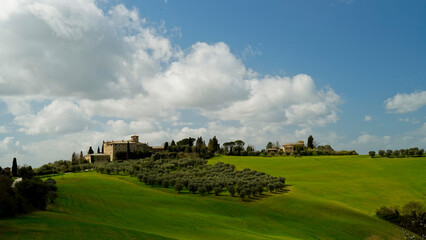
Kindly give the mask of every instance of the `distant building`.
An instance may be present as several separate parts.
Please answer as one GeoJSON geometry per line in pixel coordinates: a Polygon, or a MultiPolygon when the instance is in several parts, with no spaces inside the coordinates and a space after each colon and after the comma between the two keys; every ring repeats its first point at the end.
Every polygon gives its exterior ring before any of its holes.
{"type": "Polygon", "coordinates": [[[164,151],[164,146],[154,146],[153,145],[152,150],[155,154],[155,152],[160,152],[164,151]]]}
{"type": "Polygon", "coordinates": [[[121,151],[126,153],[127,149],[127,143],[129,143],[130,152],[143,151],[148,151],[152,148],[147,145],[149,144],[139,142],[139,138],[137,135],[133,135],[130,140],[126,141],[122,140],[123,141],[110,141],[104,142],[104,154],[110,154],[111,158],[111,162],[112,161],[116,160],[116,153],[121,151]]]}
{"type": "Polygon", "coordinates": [[[103,143],[104,153],[99,153],[89,154],[83,157],[91,163],[98,162],[113,161],[117,160],[117,155],[116,157],[117,152],[127,152],[127,147],[129,144],[130,152],[145,151],[149,151],[153,149],[147,145],[149,144],[139,142],[139,138],[137,135],[133,135],[130,140],[124,141],[126,140],[118,141],[107,141],[103,143]]]}
{"type": "Polygon", "coordinates": [[[268,154],[273,153],[271,152],[277,153],[279,149],[280,148],[274,147],[272,148],[267,148],[266,150],[268,154]]]}
{"type": "Polygon", "coordinates": [[[11,172],[11,168],[10,167],[6,167],[3,169],[5,173],[10,174],[11,172]]]}
{"type": "Polygon", "coordinates": [[[293,154],[295,146],[304,146],[304,141],[299,141],[296,143],[290,143],[282,145],[282,149],[284,153],[288,153],[293,154]]]}

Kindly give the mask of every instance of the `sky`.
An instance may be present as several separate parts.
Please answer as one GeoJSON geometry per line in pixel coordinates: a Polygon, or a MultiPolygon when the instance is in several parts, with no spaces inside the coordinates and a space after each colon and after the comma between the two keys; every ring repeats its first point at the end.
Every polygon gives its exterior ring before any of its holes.
{"type": "Polygon", "coordinates": [[[53,0],[3,0],[0,12],[0,167],[10,166],[15,156],[19,165],[29,164],[35,167],[58,160],[70,160],[73,152],[87,152],[90,145],[95,149],[105,140],[124,140],[136,133],[141,141],[153,146],[188,137],[208,139],[216,135],[220,143],[240,139],[260,150],[270,141],[282,144],[304,140],[311,134],[318,145],[330,144],[335,150],[355,150],[362,155],[371,150],[426,147],[426,2],[421,0],[405,1],[330,0],[316,1],[206,1],[148,0],[144,1],[92,0],[61,1],[53,0]]]}

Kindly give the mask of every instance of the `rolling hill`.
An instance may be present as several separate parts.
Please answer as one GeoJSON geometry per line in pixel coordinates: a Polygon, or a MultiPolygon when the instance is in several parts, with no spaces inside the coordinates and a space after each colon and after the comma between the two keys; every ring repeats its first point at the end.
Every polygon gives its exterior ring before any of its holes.
{"type": "Polygon", "coordinates": [[[220,161],[236,165],[238,169],[249,168],[265,172],[274,176],[286,176],[289,191],[285,193],[269,193],[260,199],[242,202],[238,197],[206,195],[205,197],[184,192],[179,194],[170,189],[146,186],[134,177],[115,175],[105,175],[94,172],[76,173],[67,174],[55,178],[57,182],[59,198],[47,211],[41,211],[12,219],[0,220],[0,239],[7,239],[403,239],[402,232],[399,228],[376,217],[373,212],[382,205],[402,205],[411,200],[426,202],[426,158],[383,159],[358,156],[284,157],[240,157],[220,156],[209,160],[211,164],[220,161]]]}

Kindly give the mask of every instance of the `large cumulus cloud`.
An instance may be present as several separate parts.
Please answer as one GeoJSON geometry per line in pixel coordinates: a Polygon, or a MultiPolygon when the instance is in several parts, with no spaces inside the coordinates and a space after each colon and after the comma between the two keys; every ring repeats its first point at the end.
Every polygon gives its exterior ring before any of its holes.
{"type": "Polygon", "coordinates": [[[291,124],[305,127],[308,126],[323,126],[328,123],[337,121],[338,106],[342,101],[340,97],[330,88],[322,89],[317,89],[313,80],[309,75],[301,74],[292,78],[284,77],[267,77],[260,79],[255,79],[248,81],[251,89],[250,97],[246,100],[234,102],[230,107],[219,110],[215,113],[220,119],[229,120],[239,120],[244,123],[257,122],[271,123],[278,122],[287,125],[291,124]]]}
{"type": "Polygon", "coordinates": [[[136,10],[130,10],[119,4],[106,12],[97,7],[94,1],[53,1],[49,0],[37,1],[28,0],[15,2],[14,11],[1,10],[3,18],[0,18],[0,60],[0,95],[17,95],[21,94],[30,95],[56,97],[70,96],[94,99],[105,98],[118,98],[123,95],[143,91],[141,83],[144,79],[151,78],[161,70],[161,64],[168,61],[173,54],[169,40],[156,33],[155,28],[144,26],[145,20],[140,19],[136,10]]]}
{"type": "Polygon", "coordinates": [[[16,116],[15,120],[18,125],[22,126],[19,130],[29,135],[48,134],[59,134],[82,131],[89,128],[92,122],[89,118],[79,106],[71,102],[54,100],[40,111],[36,114],[25,114],[16,116]]]}

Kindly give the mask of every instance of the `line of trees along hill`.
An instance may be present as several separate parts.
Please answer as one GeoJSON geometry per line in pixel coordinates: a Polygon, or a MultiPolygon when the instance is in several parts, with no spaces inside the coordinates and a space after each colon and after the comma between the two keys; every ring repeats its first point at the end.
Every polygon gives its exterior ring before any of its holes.
{"type": "Polygon", "coordinates": [[[93,165],[86,162],[82,163],[78,163],[81,161],[75,161],[59,160],[52,163],[45,164],[38,168],[33,171],[37,175],[61,174],[62,174],[66,172],[78,172],[83,171],[87,169],[92,169],[93,165]]]}
{"type": "Polygon", "coordinates": [[[320,155],[358,155],[358,153],[354,150],[343,150],[337,151],[333,149],[330,145],[317,145],[312,135],[310,135],[307,140],[307,146],[302,146],[304,147],[297,146],[295,149],[296,154],[313,156],[320,155]]]}
{"type": "Polygon", "coordinates": [[[36,210],[45,210],[48,203],[53,203],[57,195],[56,192],[56,181],[50,178],[44,181],[37,177],[36,176],[31,166],[21,166],[23,167],[16,166],[16,172],[12,170],[11,174],[0,167],[0,218],[11,217],[21,214],[27,213],[36,210]],[[12,174],[14,178],[21,177],[23,181],[15,182],[12,186],[12,174]]]}
{"type": "Polygon", "coordinates": [[[164,144],[164,150],[170,153],[172,157],[177,155],[176,153],[194,153],[194,155],[205,159],[213,157],[215,153],[220,153],[220,145],[216,136],[210,138],[208,143],[206,146],[205,140],[201,136],[196,139],[191,137],[185,138],[175,143],[174,139],[170,143],[166,142],[164,144]]]}
{"type": "MultiPolygon", "coordinates": [[[[387,158],[393,157],[397,158],[412,157],[423,157],[425,152],[424,149],[419,149],[418,147],[414,147],[414,148],[407,149],[391,150],[389,149],[385,151],[386,150],[379,150],[378,152],[378,156],[381,157],[389,157],[387,158]]],[[[369,151],[369,154],[372,158],[377,156],[375,151],[369,151]]]]}
{"type": "Polygon", "coordinates": [[[243,170],[236,170],[234,165],[227,164],[219,162],[214,165],[207,165],[207,160],[199,158],[185,158],[181,159],[158,159],[160,160],[146,159],[136,161],[100,163],[95,164],[96,171],[107,174],[126,174],[136,176],[140,181],[152,186],[161,186],[167,188],[172,188],[178,192],[186,190],[194,194],[197,193],[204,195],[213,193],[218,195],[227,190],[232,197],[238,195],[242,200],[251,196],[262,195],[264,191],[282,191],[285,186],[285,178],[281,177],[274,177],[264,173],[253,170],[247,168],[243,170]]]}
{"type": "MultiPolygon", "coordinates": [[[[221,146],[216,136],[210,138],[207,144],[201,136],[196,139],[191,137],[185,138],[177,142],[173,141],[164,143],[163,151],[156,152],[150,151],[141,151],[131,152],[129,146],[127,147],[127,151],[122,151],[116,152],[116,159],[122,160],[137,159],[141,159],[151,157],[154,159],[164,159],[190,157],[198,157],[206,159],[213,157],[216,154],[221,154],[239,156],[267,156],[268,152],[264,149],[258,151],[251,145],[247,145],[243,140],[239,140],[224,142],[221,146]]],[[[294,155],[299,156],[335,155],[359,155],[355,150],[347,151],[335,151],[330,145],[316,146],[313,136],[308,136],[307,146],[303,145],[296,145],[294,151],[294,155]]],[[[291,155],[288,152],[284,153],[278,142],[274,143],[270,142],[266,145],[266,149],[276,148],[277,152],[275,153],[269,153],[271,155],[279,154],[280,155],[291,155]]],[[[72,158],[74,162],[84,162],[82,151],[79,158],[74,152],[72,158]]],[[[93,153],[91,146],[87,154],[93,153]]],[[[98,146],[98,153],[101,152],[98,146]]]]}
{"type": "MultiPolygon", "coordinates": [[[[252,145],[246,145],[244,141],[240,140],[231,141],[223,143],[221,148],[216,138],[210,139],[207,149],[201,137],[197,139],[196,144],[194,148],[196,153],[202,153],[198,156],[205,158],[211,157],[214,153],[218,153],[227,155],[242,156],[264,156],[269,154],[267,152],[264,148],[260,151],[256,151],[252,145]]],[[[293,154],[297,156],[306,156],[329,155],[359,155],[356,151],[352,150],[348,151],[345,150],[339,151],[334,150],[330,145],[316,146],[313,136],[308,136],[307,146],[303,145],[296,145],[293,154]]],[[[276,154],[283,155],[290,155],[290,153],[284,153],[281,148],[280,143],[279,145],[278,140],[276,143],[268,142],[266,149],[273,148],[278,149],[276,154]]],[[[195,139],[189,137],[189,141],[184,141],[184,144],[192,143],[188,145],[178,144],[174,145],[174,141],[173,140],[171,146],[176,146],[182,150],[186,148],[181,147],[186,145],[187,149],[183,151],[187,152],[190,151],[192,144],[195,139]]],[[[169,151],[173,151],[173,147],[171,150],[169,146],[169,151]]]]}
{"type": "Polygon", "coordinates": [[[216,136],[210,138],[207,144],[202,137],[195,138],[189,137],[176,142],[172,140],[169,145],[169,141],[164,143],[164,151],[153,153],[152,151],[142,152],[121,151],[116,153],[117,159],[125,160],[130,159],[140,159],[148,157],[155,159],[181,158],[186,157],[198,157],[206,159],[213,157],[216,154],[222,154],[240,156],[258,156],[262,153],[255,150],[253,146],[249,145],[245,148],[245,142],[241,140],[237,140],[223,143],[222,148],[216,136]]]}
{"type": "Polygon", "coordinates": [[[329,155],[333,155],[337,156],[344,155],[358,155],[358,153],[354,150],[343,150],[337,151],[333,149],[330,145],[318,146],[312,149],[305,146],[301,146],[299,145],[294,147],[294,155],[299,156],[312,156],[329,155]]]}
{"type": "Polygon", "coordinates": [[[331,155],[358,155],[358,153],[354,150],[345,150],[337,151],[332,148],[331,145],[317,145],[312,135],[310,135],[307,140],[307,145],[303,145],[299,144],[294,146],[294,150],[293,153],[287,152],[283,152],[280,145],[277,140],[277,142],[276,143],[268,142],[266,146],[266,149],[271,149],[276,148],[277,152],[271,152],[268,154],[273,155],[277,154],[280,155],[291,155],[291,154],[295,156],[308,156],[331,155]]]}

